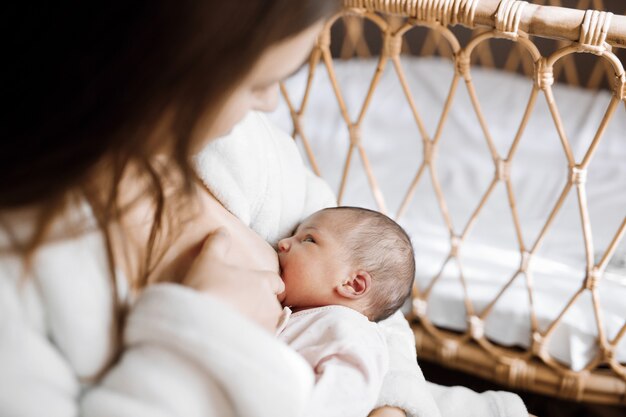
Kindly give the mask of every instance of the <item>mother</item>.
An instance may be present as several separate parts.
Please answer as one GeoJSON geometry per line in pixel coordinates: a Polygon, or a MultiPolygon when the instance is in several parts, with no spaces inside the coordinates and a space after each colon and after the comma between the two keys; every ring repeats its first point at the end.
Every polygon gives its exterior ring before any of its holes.
{"type": "MultiPolygon", "coordinates": [[[[313,374],[301,358],[273,338],[271,332],[281,310],[276,295],[283,290],[273,249],[251,229],[260,227],[252,220],[243,223],[220,203],[229,198],[229,184],[212,181],[210,166],[203,165],[203,177],[211,193],[198,180],[190,159],[212,139],[227,133],[251,110],[270,110],[277,101],[277,82],[299,67],[311,47],[322,20],[339,8],[336,0],[215,1],[170,1],[79,3],[71,7],[27,5],[8,17],[14,50],[7,52],[4,101],[12,105],[0,147],[0,398],[0,416],[165,416],[298,416],[305,407],[313,386],[313,374]]],[[[430,395],[422,395],[419,406],[411,405],[421,380],[409,341],[392,362],[412,370],[391,372],[379,404],[399,406],[415,414],[421,406],[432,416],[440,413],[430,395]]],[[[398,318],[387,327],[390,340],[407,338],[407,325],[398,318]]],[[[435,398],[460,398],[455,390],[444,390],[435,398]]],[[[398,408],[382,407],[374,413],[392,415],[398,408]]],[[[491,406],[488,399],[476,395],[476,402],[491,406]]],[[[323,204],[322,191],[310,207],[323,204]]],[[[224,162],[218,151],[211,152],[213,160],[224,162]]]]}

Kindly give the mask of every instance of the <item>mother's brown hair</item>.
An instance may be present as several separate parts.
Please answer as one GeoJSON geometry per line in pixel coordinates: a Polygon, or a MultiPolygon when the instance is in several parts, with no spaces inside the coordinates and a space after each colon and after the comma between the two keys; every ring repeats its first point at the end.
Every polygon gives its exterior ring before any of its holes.
{"type": "MultiPolygon", "coordinates": [[[[35,4],[31,2],[3,12],[6,22],[10,22],[8,49],[4,51],[3,101],[11,108],[5,116],[3,138],[0,142],[0,212],[23,207],[34,207],[39,209],[34,234],[18,246],[25,257],[41,244],[52,221],[74,200],[86,199],[91,205],[99,226],[108,238],[108,228],[122,214],[118,192],[120,181],[130,167],[149,184],[146,190],[155,203],[153,225],[147,245],[149,253],[162,229],[166,210],[164,194],[164,170],[153,165],[156,151],[166,149],[172,157],[167,171],[182,179],[181,194],[189,194],[194,177],[189,159],[199,123],[208,124],[226,95],[244,76],[267,47],[299,32],[338,9],[340,0],[273,0],[219,1],[197,0],[151,1],[51,3],[35,4]],[[166,135],[153,135],[155,126],[167,119],[166,135]],[[98,178],[106,178],[106,187],[93,181],[96,171],[98,178]]],[[[144,272],[151,267],[148,255],[144,272]]]]}

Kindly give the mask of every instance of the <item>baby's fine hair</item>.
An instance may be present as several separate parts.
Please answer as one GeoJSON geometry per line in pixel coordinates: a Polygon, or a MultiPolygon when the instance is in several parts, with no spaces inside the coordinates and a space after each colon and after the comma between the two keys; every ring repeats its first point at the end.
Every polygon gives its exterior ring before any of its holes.
{"type": "Polygon", "coordinates": [[[410,295],[415,275],[415,266],[414,251],[409,237],[402,227],[386,215],[376,211],[357,207],[343,206],[324,210],[339,211],[347,214],[347,222],[343,225],[346,239],[345,243],[349,258],[358,268],[366,271],[370,274],[374,291],[370,295],[368,307],[366,313],[369,319],[376,322],[387,318],[401,308],[410,295]]]}

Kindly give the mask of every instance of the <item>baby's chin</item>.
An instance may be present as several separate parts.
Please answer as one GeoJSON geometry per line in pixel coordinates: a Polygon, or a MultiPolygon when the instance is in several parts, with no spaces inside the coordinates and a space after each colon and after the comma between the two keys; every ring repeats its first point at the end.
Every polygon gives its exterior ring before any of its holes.
{"type": "Polygon", "coordinates": [[[289,268],[287,268],[282,264],[284,263],[279,263],[279,268],[278,273],[281,279],[285,284],[286,285],[290,280],[290,276],[291,276],[289,268]]]}

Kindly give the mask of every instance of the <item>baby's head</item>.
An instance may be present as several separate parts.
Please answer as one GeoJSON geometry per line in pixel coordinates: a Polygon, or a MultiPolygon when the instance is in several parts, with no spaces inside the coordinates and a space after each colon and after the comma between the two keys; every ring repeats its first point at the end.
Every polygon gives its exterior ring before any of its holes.
{"type": "Polygon", "coordinates": [[[395,222],[381,213],[366,209],[353,207],[340,207],[326,209],[316,212],[300,224],[293,236],[282,240],[278,244],[281,273],[286,288],[283,305],[301,309],[337,304],[350,307],[364,314],[372,321],[383,320],[399,309],[410,295],[415,273],[414,254],[410,240],[405,231],[395,222]]]}

